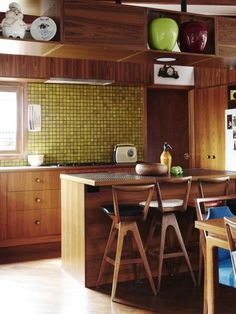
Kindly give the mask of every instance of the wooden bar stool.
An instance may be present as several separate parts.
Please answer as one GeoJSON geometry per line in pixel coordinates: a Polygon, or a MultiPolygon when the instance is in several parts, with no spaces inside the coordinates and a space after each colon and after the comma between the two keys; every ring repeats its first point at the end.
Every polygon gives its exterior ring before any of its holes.
{"type": "Polygon", "coordinates": [[[178,258],[184,256],[191,274],[192,280],[196,286],[196,280],[192,268],[179,227],[176,217],[176,212],[184,212],[187,208],[187,204],[189,196],[192,178],[193,177],[181,177],[177,178],[172,178],[164,179],[160,182],[156,184],[157,197],[157,201],[151,201],[150,208],[154,208],[161,216],[161,222],[159,223],[157,215],[153,216],[153,220],[147,240],[146,248],[147,250],[153,236],[155,229],[159,224],[161,229],[160,242],[159,260],[158,273],[158,291],[160,291],[163,262],[164,259],[174,258],[178,258]],[[166,235],[168,227],[173,227],[175,231],[177,238],[181,248],[181,251],[165,253],[166,235]],[[168,190],[168,185],[176,185],[176,189],[178,189],[179,197],[178,199],[163,199],[161,189],[164,184],[168,190]]]}
{"type": "MultiPolygon", "coordinates": [[[[229,191],[229,187],[230,177],[226,176],[220,176],[222,177],[206,178],[202,178],[198,180],[199,198],[213,197],[212,193],[208,192],[213,190],[215,194],[222,196],[228,195],[229,191]],[[215,188],[215,190],[212,189],[213,185],[215,188]]],[[[194,230],[194,221],[197,217],[197,219],[205,219],[207,215],[209,208],[220,206],[226,203],[221,200],[216,200],[205,203],[201,213],[202,217],[199,217],[199,212],[196,207],[195,200],[189,200],[188,207],[194,208],[195,214],[192,211],[192,216],[190,219],[191,221],[189,225],[185,239],[185,244],[187,247],[190,237],[194,230]]],[[[202,284],[201,283],[202,273],[202,263],[203,259],[201,245],[201,238],[200,240],[201,235],[199,233],[199,243],[198,241],[199,249],[199,266],[198,281],[198,285],[202,284]]]]}
{"type": "Polygon", "coordinates": [[[136,264],[143,263],[152,290],[155,296],[157,294],[151,272],[140,235],[137,225],[137,220],[146,220],[150,202],[156,185],[142,185],[120,186],[112,186],[113,205],[105,205],[100,208],[113,220],[108,240],[98,276],[97,285],[99,285],[104,271],[106,262],[110,263],[114,266],[111,299],[114,300],[116,292],[119,271],[120,265],[136,264]],[[124,238],[130,235],[132,235],[137,247],[140,257],[134,257],[134,255],[130,258],[122,258],[122,253],[124,238]],[[145,192],[147,196],[144,206],[139,206],[141,205],[131,203],[119,204],[118,199],[121,194],[128,193],[135,193],[138,195],[145,192]],[[110,257],[111,248],[117,234],[118,232],[117,244],[115,258],[110,257]]]}

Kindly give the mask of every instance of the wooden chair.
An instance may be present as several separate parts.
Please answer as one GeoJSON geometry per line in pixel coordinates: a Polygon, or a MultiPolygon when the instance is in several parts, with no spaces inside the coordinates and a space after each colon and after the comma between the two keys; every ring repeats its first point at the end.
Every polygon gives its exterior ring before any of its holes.
{"type": "Polygon", "coordinates": [[[236,231],[236,223],[235,219],[233,222],[231,219],[224,217],[224,220],[227,234],[227,238],[229,243],[230,251],[230,256],[233,270],[234,276],[235,281],[236,279],[236,241],[233,239],[235,239],[236,231]]]}
{"type": "MultiPolygon", "coordinates": [[[[195,201],[195,205],[197,212],[197,220],[213,219],[227,217],[235,217],[235,215],[230,211],[229,207],[224,204],[229,200],[235,199],[236,195],[228,195],[224,196],[221,196],[205,198],[197,198],[195,201]],[[208,207],[209,204],[216,204],[216,203],[220,204],[220,206],[212,207],[208,207]]],[[[206,240],[206,234],[204,231],[200,231],[200,242],[201,254],[204,258],[205,260],[206,240]]],[[[227,250],[219,248],[218,251],[219,261],[229,258],[229,253],[227,250]]]]}
{"type": "Polygon", "coordinates": [[[133,185],[129,186],[112,186],[113,204],[111,205],[105,205],[100,208],[113,220],[107,244],[101,265],[97,283],[99,285],[107,262],[114,266],[113,280],[112,287],[111,299],[114,300],[116,292],[119,270],[121,264],[136,264],[143,263],[152,290],[155,296],[157,294],[151,272],[140,235],[137,225],[137,220],[146,220],[148,213],[149,205],[156,185],[133,185]],[[122,258],[122,253],[124,238],[129,236],[131,234],[141,257],[122,258]],[[135,193],[140,196],[144,191],[147,196],[144,207],[137,204],[130,203],[120,204],[118,200],[121,193],[135,193]],[[117,244],[115,258],[110,258],[111,248],[117,234],[118,232],[117,244]]]}
{"type": "MultiPolygon", "coordinates": [[[[156,185],[157,197],[157,201],[151,201],[150,208],[155,209],[161,216],[161,227],[160,244],[159,258],[158,275],[158,291],[160,291],[162,273],[163,263],[164,259],[174,258],[178,258],[184,256],[190,271],[194,285],[196,285],[196,281],[188,255],[185,246],[179,227],[176,217],[176,212],[183,212],[187,209],[187,205],[191,186],[192,177],[180,177],[178,178],[171,178],[163,179],[158,183],[156,185]],[[177,238],[182,251],[165,253],[166,235],[168,227],[173,227],[175,231],[177,238]],[[179,192],[179,199],[163,199],[161,189],[164,185],[167,190],[169,185],[175,185],[179,192]]],[[[146,249],[148,249],[149,245],[154,234],[155,229],[159,224],[157,215],[154,215],[150,230],[147,240],[146,249]]]]}
{"type": "MultiPolygon", "coordinates": [[[[226,176],[220,176],[222,177],[206,178],[202,178],[198,180],[198,188],[199,198],[204,198],[209,197],[214,195],[210,195],[209,191],[212,191],[212,187],[214,184],[215,188],[215,189],[214,193],[218,192],[218,195],[222,195],[223,196],[228,195],[229,189],[229,187],[230,177],[226,176]]],[[[188,205],[192,210],[192,214],[190,218],[190,221],[185,238],[185,245],[187,246],[189,242],[190,237],[194,230],[194,221],[196,218],[196,216],[198,220],[197,212],[198,212],[195,205],[195,201],[196,200],[192,199],[188,201],[188,205]]],[[[204,207],[201,214],[202,214],[203,218],[205,218],[207,214],[207,208],[209,208],[219,206],[222,204],[222,200],[217,200],[219,201],[212,201],[204,204],[204,207]]],[[[198,285],[200,285],[202,276],[202,251],[200,241],[200,237],[199,240],[197,244],[199,248],[199,266],[198,281],[198,285]]]]}

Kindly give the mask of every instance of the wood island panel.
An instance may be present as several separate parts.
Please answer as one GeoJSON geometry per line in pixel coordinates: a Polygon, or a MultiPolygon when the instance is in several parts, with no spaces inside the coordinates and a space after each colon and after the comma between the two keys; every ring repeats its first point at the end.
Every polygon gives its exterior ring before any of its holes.
{"type": "Polygon", "coordinates": [[[84,240],[86,236],[85,233],[85,215],[84,211],[85,201],[85,185],[81,183],[65,180],[61,179],[61,191],[62,189],[61,200],[62,208],[64,209],[61,214],[62,220],[62,233],[61,240],[63,244],[62,249],[62,263],[64,268],[68,271],[74,276],[80,278],[80,282],[85,285],[85,242],[84,240]]]}
{"type": "MultiPolygon", "coordinates": [[[[135,184],[153,183],[164,178],[162,177],[144,177],[133,175],[130,173],[125,174],[111,173],[80,173],[82,174],[61,175],[62,219],[62,264],[64,269],[75,277],[79,282],[87,287],[91,287],[96,285],[100,265],[109,233],[111,224],[111,220],[99,208],[102,204],[111,203],[112,201],[111,184],[135,184]],[[124,179],[125,175],[128,180],[124,179]]],[[[235,194],[235,184],[236,172],[229,172],[199,169],[193,170],[185,170],[185,175],[193,175],[193,182],[191,192],[193,198],[198,196],[197,179],[201,177],[218,176],[227,174],[231,176],[230,192],[235,194]]],[[[119,275],[119,281],[125,281],[134,279],[132,269],[125,266],[121,268],[119,275]]],[[[179,188],[175,186],[174,188],[164,187],[163,196],[170,196],[175,198],[179,196],[179,188]]],[[[108,266],[105,271],[102,283],[112,283],[113,268],[108,266]]],[[[157,275],[157,260],[156,256],[148,256],[153,276],[157,275]]],[[[132,198],[131,194],[127,197],[121,197],[121,201],[128,202],[134,201],[138,203],[144,199],[144,195],[140,194],[138,198],[132,198]]],[[[189,222],[189,213],[185,212],[180,215],[180,225],[184,228],[189,222]]],[[[138,225],[144,239],[150,224],[150,216],[147,222],[138,225]]],[[[187,267],[183,264],[180,271],[187,271],[187,267]]],[[[154,246],[158,243],[158,239],[155,238],[154,246]]],[[[213,190],[216,195],[218,190],[213,190]]],[[[139,275],[143,276],[144,272],[139,275]]],[[[115,246],[113,249],[115,253],[115,246]]]]}

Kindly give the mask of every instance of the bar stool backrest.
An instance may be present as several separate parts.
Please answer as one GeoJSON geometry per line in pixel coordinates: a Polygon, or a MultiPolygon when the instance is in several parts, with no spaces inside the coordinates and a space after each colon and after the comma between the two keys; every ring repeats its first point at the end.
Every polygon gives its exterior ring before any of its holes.
{"type": "MultiPolygon", "coordinates": [[[[114,208],[115,220],[117,224],[121,221],[120,217],[119,202],[119,194],[123,192],[133,193],[140,194],[141,192],[145,192],[147,193],[147,197],[145,203],[145,204],[142,208],[142,220],[146,220],[147,214],[148,216],[149,205],[152,199],[153,193],[155,188],[155,184],[151,184],[147,185],[131,185],[127,186],[117,185],[113,185],[112,188],[113,204],[114,208]]],[[[137,207],[140,207],[137,200],[137,207]]],[[[127,205],[128,201],[126,201],[127,205]]],[[[134,203],[133,201],[132,204],[134,203]]]]}
{"type": "MultiPolygon", "coordinates": [[[[191,175],[187,177],[181,177],[161,179],[161,181],[156,183],[157,198],[158,206],[159,210],[162,212],[168,211],[168,207],[164,206],[163,207],[163,202],[164,198],[166,201],[166,197],[163,197],[162,185],[179,185],[177,198],[182,200],[182,204],[179,206],[175,206],[175,210],[180,211],[184,211],[188,208],[187,207],[190,191],[192,179],[191,175]]],[[[172,197],[173,200],[177,200],[175,199],[172,197]]],[[[168,199],[170,199],[171,200],[169,196],[168,199]]]]}
{"type": "MultiPolygon", "coordinates": [[[[214,189],[215,189],[214,193],[216,193],[221,196],[230,194],[229,193],[229,186],[230,178],[231,177],[228,176],[209,178],[203,178],[199,179],[199,193],[201,198],[213,196],[214,195],[209,195],[209,193],[207,190],[210,186],[210,190],[212,194],[212,185],[214,185],[214,189]]],[[[205,215],[207,212],[207,208],[211,207],[220,206],[222,203],[222,201],[217,201],[205,203],[205,201],[202,206],[202,213],[205,215]]],[[[223,201],[223,205],[226,203],[224,202],[223,201]]]]}

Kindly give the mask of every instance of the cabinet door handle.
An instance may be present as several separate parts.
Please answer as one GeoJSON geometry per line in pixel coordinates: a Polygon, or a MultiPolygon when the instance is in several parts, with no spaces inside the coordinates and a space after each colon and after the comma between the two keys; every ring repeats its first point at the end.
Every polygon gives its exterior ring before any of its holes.
{"type": "Polygon", "coordinates": [[[39,183],[43,181],[39,178],[36,178],[35,181],[37,183],[39,183]]]}
{"type": "Polygon", "coordinates": [[[41,201],[41,199],[39,198],[35,198],[35,202],[40,203],[41,201]]]}
{"type": "Polygon", "coordinates": [[[39,220],[35,220],[35,224],[38,225],[42,224],[41,223],[41,221],[39,220]]]}
{"type": "Polygon", "coordinates": [[[183,155],[185,160],[191,159],[190,158],[190,154],[188,153],[184,153],[184,155],[183,155]]]}

